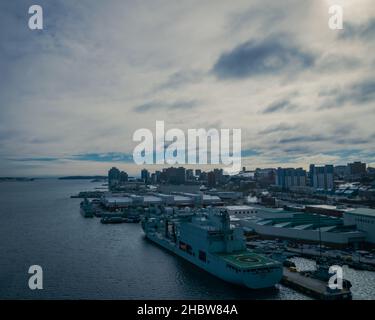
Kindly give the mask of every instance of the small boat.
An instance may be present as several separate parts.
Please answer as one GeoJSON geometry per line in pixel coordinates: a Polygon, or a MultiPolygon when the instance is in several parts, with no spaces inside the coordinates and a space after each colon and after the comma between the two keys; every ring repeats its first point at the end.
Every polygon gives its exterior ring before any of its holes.
{"type": "Polygon", "coordinates": [[[83,217],[87,218],[91,218],[94,217],[95,211],[92,205],[88,199],[86,197],[80,204],[80,211],[83,217]]]}
{"type": "Polygon", "coordinates": [[[100,221],[104,224],[110,224],[127,223],[138,223],[140,222],[140,218],[138,217],[125,217],[113,216],[111,217],[102,217],[100,221]]]}
{"type": "Polygon", "coordinates": [[[121,217],[104,217],[100,219],[101,223],[106,224],[116,224],[125,222],[125,219],[121,217]]]}
{"type": "Polygon", "coordinates": [[[123,222],[130,223],[138,223],[142,220],[141,219],[140,217],[127,217],[129,218],[124,218],[125,221],[123,222]]]}

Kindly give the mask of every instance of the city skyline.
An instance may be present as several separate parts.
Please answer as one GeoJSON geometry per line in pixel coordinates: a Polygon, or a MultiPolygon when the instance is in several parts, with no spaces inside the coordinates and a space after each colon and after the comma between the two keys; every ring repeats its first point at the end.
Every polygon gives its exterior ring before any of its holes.
{"type": "MultiPolygon", "coordinates": [[[[140,178],[144,181],[144,173],[148,177],[146,180],[150,178],[150,174],[160,174],[161,172],[165,172],[171,169],[184,169],[186,179],[188,179],[188,172],[192,174],[192,177],[198,177],[202,173],[206,174],[212,172],[220,171],[223,174],[229,176],[236,176],[245,173],[256,173],[260,171],[273,171],[275,175],[275,180],[279,171],[292,172],[292,177],[296,171],[297,176],[302,176],[311,181],[311,185],[321,185],[328,182],[321,181],[322,178],[315,177],[316,181],[314,183],[314,175],[321,175],[325,176],[328,173],[332,175],[330,185],[323,188],[328,189],[332,188],[333,180],[334,176],[341,178],[352,176],[359,180],[362,175],[372,174],[375,172],[375,168],[368,165],[360,161],[355,161],[344,165],[340,164],[328,164],[322,165],[310,164],[307,169],[302,167],[295,168],[291,167],[263,167],[251,168],[243,166],[239,172],[235,174],[228,172],[223,168],[213,166],[208,166],[204,169],[198,165],[196,166],[172,165],[165,165],[156,169],[152,166],[140,166],[140,170],[132,176],[128,176],[128,172],[124,171],[122,167],[113,166],[109,169],[107,168],[108,173],[113,170],[117,171],[117,175],[126,174],[126,182],[128,178],[140,178]]],[[[303,180],[303,185],[305,185],[307,181],[303,180]]]]}
{"type": "MultiPolygon", "coordinates": [[[[138,173],[143,167],[154,170],[169,166],[136,166],[132,160],[133,144],[132,135],[139,128],[153,129],[157,120],[164,120],[167,127],[185,130],[192,128],[242,128],[242,165],[254,169],[258,167],[302,167],[307,170],[310,164],[323,165],[330,164],[341,165],[360,160],[375,167],[375,129],[375,79],[372,73],[375,61],[371,54],[375,48],[375,9],[370,0],[304,1],[289,0],[278,3],[271,1],[189,1],[176,3],[157,1],[150,3],[112,0],[105,3],[62,1],[38,1],[44,10],[44,31],[30,31],[27,26],[29,1],[21,1],[0,4],[0,67],[2,71],[0,94],[0,176],[56,176],[76,174],[103,174],[113,165],[132,174],[138,173]],[[329,30],[328,25],[328,6],[334,3],[344,7],[344,30],[329,30]]],[[[212,168],[216,166],[184,166],[188,168],[212,168]]]]}

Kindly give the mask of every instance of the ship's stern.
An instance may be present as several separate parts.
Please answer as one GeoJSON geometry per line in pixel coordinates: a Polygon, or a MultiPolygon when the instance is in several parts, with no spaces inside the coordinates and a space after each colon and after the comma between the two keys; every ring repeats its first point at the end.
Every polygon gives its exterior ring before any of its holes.
{"type": "Polygon", "coordinates": [[[242,281],[243,279],[243,285],[251,289],[259,289],[270,288],[274,286],[281,281],[283,274],[283,270],[281,265],[279,266],[274,266],[269,268],[259,269],[252,272],[251,271],[243,273],[242,281]]]}

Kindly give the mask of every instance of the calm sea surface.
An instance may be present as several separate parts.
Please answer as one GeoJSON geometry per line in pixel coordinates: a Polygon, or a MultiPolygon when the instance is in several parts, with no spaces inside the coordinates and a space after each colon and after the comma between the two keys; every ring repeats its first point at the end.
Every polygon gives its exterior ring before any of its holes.
{"type": "MultiPolygon", "coordinates": [[[[303,295],[279,285],[274,289],[255,292],[228,284],[214,277],[183,260],[154,245],[144,238],[140,225],[136,224],[102,225],[98,219],[84,219],[79,212],[79,199],[70,199],[70,195],[86,190],[93,190],[101,184],[80,180],[66,180],[45,179],[29,182],[0,182],[0,299],[309,299],[303,295]],[[28,268],[32,265],[40,265],[43,269],[44,289],[31,291],[28,287],[28,268]]],[[[375,299],[375,273],[354,271],[349,269],[350,280],[355,281],[353,290],[357,299],[375,299]]],[[[309,265],[308,261],[301,260],[301,263],[309,265]]]]}

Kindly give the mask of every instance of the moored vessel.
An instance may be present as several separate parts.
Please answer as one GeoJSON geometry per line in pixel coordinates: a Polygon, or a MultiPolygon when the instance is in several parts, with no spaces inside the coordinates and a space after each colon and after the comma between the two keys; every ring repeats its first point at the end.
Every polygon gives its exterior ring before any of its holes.
{"type": "Polygon", "coordinates": [[[82,216],[86,218],[90,218],[94,217],[95,211],[93,207],[91,202],[86,198],[80,203],[80,212],[82,216]]]}
{"type": "Polygon", "coordinates": [[[177,210],[172,208],[164,208],[164,210],[155,209],[147,212],[142,221],[142,226],[147,238],[206,271],[225,281],[253,289],[268,288],[278,283],[282,277],[282,264],[265,256],[257,254],[247,249],[242,229],[230,225],[229,214],[225,208],[218,208],[198,209],[194,211],[177,210]]]}

